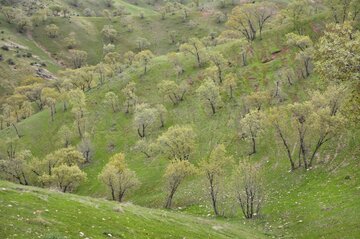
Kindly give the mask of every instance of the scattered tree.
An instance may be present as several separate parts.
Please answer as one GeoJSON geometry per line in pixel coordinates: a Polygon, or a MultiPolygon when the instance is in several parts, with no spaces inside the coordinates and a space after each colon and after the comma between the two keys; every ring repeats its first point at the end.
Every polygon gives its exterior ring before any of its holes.
{"type": "Polygon", "coordinates": [[[218,86],[216,86],[214,82],[210,80],[206,80],[196,91],[199,96],[200,99],[203,100],[206,105],[210,107],[212,114],[215,114],[220,106],[222,102],[218,86]]]}
{"type": "Polygon", "coordinates": [[[223,179],[226,173],[226,168],[232,161],[232,157],[226,156],[227,153],[224,145],[220,144],[215,147],[208,158],[203,159],[200,163],[200,169],[205,175],[209,185],[208,190],[209,188],[209,193],[214,213],[217,217],[219,215],[218,202],[219,198],[219,194],[223,179]]]}
{"type": "Polygon", "coordinates": [[[147,67],[150,62],[150,60],[154,57],[153,53],[149,50],[144,50],[135,55],[134,60],[144,67],[144,74],[148,73],[147,72],[147,67]]]}
{"type": "Polygon", "coordinates": [[[201,67],[204,62],[205,54],[205,47],[201,41],[199,39],[195,38],[190,38],[188,42],[189,43],[185,43],[180,46],[180,51],[185,53],[193,55],[196,59],[196,60],[198,67],[201,67]]]}
{"type": "Polygon", "coordinates": [[[87,58],[87,52],[79,50],[70,50],[70,58],[73,68],[77,69],[80,68],[86,64],[87,58]]]}
{"type": "Polygon", "coordinates": [[[195,168],[189,161],[173,160],[167,167],[165,172],[164,177],[166,181],[167,189],[167,196],[165,206],[165,208],[171,208],[173,198],[178,188],[185,178],[195,173],[195,168]]]}
{"type": "Polygon", "coordinates": [[[241,138],[246,139],[250,139],[252,143],[252,151],[248,154],[251,155],[256,153],[256,140],[259,134],[263,129],[263,114],[259,111],[251,111],[243,117],[240,121],[240,134],[241,138]]]}
{"type": "Polygon", "coordinates": [[[230,73],[225,76],[224,85],[224,87],[230,98],[231,100],[233,97],[234,91],[237,87],[237,78],[235,74],[231,73],[230,73]]]}
{"type": "Polygon", "coordinates": [[[117,95],[113,92],[109,92],[105,94],[105,96],[104,103],[109,106],[110,106],[113,112],[114,113],[118,111],[119,107],[119,100],[117,95]]]}
{"type": "Polygon", "coordinates": [[[135,189],[140,183],[136,176],[135,172],[130,170],[127,165],[125,161],[125,154],[119,153],[112,156],[109,161],[105,166],[99,176],[99,178],[107,187],[111,194],[111,199],[116,201],[122,202],[125,196],[131,190],[135,189]]]}
{"type": "Polygon", "coordinates": [[[131,109],[134,108],[137,102],[137,97],[135,93],[135,83],[133,82],[129,82],[126,86],[122,91],[125,95],[125,113],[130,113],[131,109]]]}
{"type": "Polygon", "coordinates": [[[49,24],[51,25],[48,25],[45,27],[45,31],[49,38],[54,38],[58,37],[59,32],[59,28],[58,26],[54,24],[49,24]]]}
{"type": "Polygon", "coordinates": [[[156,109],[152,108],[147,104],[145,103],[141,103],[136,106],[135,110],[134,119],[134,123],[137,130],[138,135],[142,138],[146,136],[147,129],[156,121],[157,113],[156,109]]]}
{"type": "Polygon", "coordinates": [[[241,208],[243,214],[246,219],[251,219],[259,215],[260,210],[264,200],[262,185],[259,174],[259,169],[247,162],[240,162],[239,166],[236,169],[234,175],[234,182],[235,192],[236,198],[241,208]]]}
{"type": "Polygon", "coordinates": [[[157,138],[157,143],[162,154],[170,160],[188,160],[190,159],[195,147],[195,140],[196,136],[193,130],[190,126],[184,126],[176,125],[171,127],[164,133],[157,138]]]}

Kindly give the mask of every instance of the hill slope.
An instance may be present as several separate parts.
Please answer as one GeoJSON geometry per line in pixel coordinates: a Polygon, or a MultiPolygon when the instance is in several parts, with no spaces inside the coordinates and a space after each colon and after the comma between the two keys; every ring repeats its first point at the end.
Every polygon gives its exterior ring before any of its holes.
{"type": "Polygon", "coordinates": [[[187,238],[265,238],[264,235],[237,223],[203,218],[161,210],[143,208],[129,204],[120,204],[99,199],[59,193],[33,187],[25,187],[6,182],[0,180],[0,234],[3,239],[10,238],[77,238],[81,237],[90,238],[187,238]]]}

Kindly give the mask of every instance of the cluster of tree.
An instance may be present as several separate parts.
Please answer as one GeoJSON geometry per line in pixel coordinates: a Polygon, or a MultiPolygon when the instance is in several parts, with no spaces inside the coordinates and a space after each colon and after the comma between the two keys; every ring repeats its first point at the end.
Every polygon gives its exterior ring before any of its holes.
{"type": "Polygon", "coordinates": [[[32,29],[33,26],[32,19],[25,14],[20,8],[17,8],[5,6],[1,8],[1,11],[7,23],[15,25],[18,32],[20,33],[24,33],[32,29]]]}
{"type": "Polygon", "coordinates": [[[74,147],[61,148],[49,154],[42,159],[33,156],[30,150],[18,150],[16,140],[11,139],[6,142],[6,156],[0,160],[1,175],[5,178],[24,185],[38,185],[44,187],[55,187],[63,192],[70,192],[76,189],[76,187],[86,179],[86,174],[80,168],[83,164],[86,161],[81,152],[77,151],[74,147]]]}

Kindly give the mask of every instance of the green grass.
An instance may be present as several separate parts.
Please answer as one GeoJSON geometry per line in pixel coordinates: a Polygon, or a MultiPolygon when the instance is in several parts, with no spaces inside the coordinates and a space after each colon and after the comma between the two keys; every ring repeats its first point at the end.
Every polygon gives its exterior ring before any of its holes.
{"type": "MultiPolygon", "coordinates": [[[[157,224],[151,225],[148,237],[156,237],[170,228],[179,229],[171,235],[183,235],[181,227],[172,227],[158,217],[164,213],[172,216],[171,223],[177,217],[182,217],[178,222],[190,231],[186,238],[217,238],[226,237],[239,238],[242,234],[235,230],[242,230],[241,224],[248,224],[267,234],[288,238],[356,238],[360,233],[359,225],[360,219],[360,182],[358,146],[360,141],[360,132],[358,128],[350,127],[340,140],[332,140],[321,150],[315,168],[307,172],[300,170],[290,174],[287,158],[271,129],[266,130],[258,140],[258,152],[249,159],[253,162],[261,164],[267,199],[263,206],[262,217],[254,222],[243,220],[237,204],[229,195],[221,206],[230,219],[220,218],[209,222],[229,224],[229,234],[198,234],[206,232],[204,228],[188,226],[197,219],[186,214],[198,215],[202,218],[212,214],[203,176],[197,175],[185,181],[175,196],[174,205],[176,213],[137,207],[130,205],[124,206],[125,213],[129,213],[129,222],[114,212],[109,214],[131,229],[124,229],[125,237],[131,238],[149,217],[157,224]],[[344,141],[345,146],[337,153],[337,146],[344,141]],[[138,214],[146,216],[135,219],[138,214]],[[192,217],[188,224],[183,222],[192,217]]],[[[163,103],[168,111],[165,128],[154,127],[147,138],[151,143],[169,127],[175,124],[187,124],[192,126],[197,135],[195,153],[190,160],[195,164],[208,155],[214,145],[219,142],[223,143],[236,162],[248,157],[250,146],[248,142],[240,140],[238,136],[238,121],[243,112],[243,97],[254,91],[274,89],[274,83],[277,78],[277,70],[285,66],[295,67],[295,50],[288,49],[285,43],[285,34],[290,31],[289,27],[274,28],[264,33],[264,39],[255,41],[253,46],[254,52],[247,67],[234,66],[225,72],[235,72],[239,76],[235,99],[231,100],[223,93],[224,107],[214,116],[210,116],[204,109],[195,93],[203,78],[203,69],[196,69],[193,57],[180,54],[180,58],[185,70],[183,76],[177,77],[172,66],[163,54],[176,49],[176,45],[170,45],[167,37],[168,31],[175,28],[184,39],[195,35],[202,37],[213,31],[222,29],[222,25],[215,25],[211,18],[195,15],[190,17],[201,23],[200,28],[190,32],[187,26],[182,24],[179,16],[171,16],[163,22],[157,13],[146,15],[145,20],[137,19],[138,7],[134,7],[135,32],[121,34],[116,49],[121,52],[134,49],[136,36],[147,37],[153,43],[150,48],[159,55],[152,62],[146,75],[142,74],[141,68],[134,67],[126,70],[129,78],[137,83],[136,93],[140,101],[152,104],[163,103]],[[156,85],[166,79],[192,82],[184,101],[175,107],[159,94],[156,85]],[[269,63],[262,63],[263,59],[269,57],[274,51],[280,49],[284,51],[269,63]]],[[[112,91],[119,95],[121,102],[125,101],[121,91],[126,83],[121,77],[115,77],[101,87],[97,87],[87,92],[88,123],[87,127],[96,150],[91,163],[83,167],[89,178],[74,192],[79,195],[103,198],[107,196],[106,189],[98,180],[98,174],[113,153],[124,152],[130,168],[136,172],[143,185],[125,199],[139,205],[157,208],[162,207],[165,199],[163,172],[168,161],[161,156],[149,161],[140,153],[133,150],[133,146],[139,139],[133,125],[133,114],[124,114],[123,110],[114,114],[102,104],[105,93],[112,91]]],[[[109,23],[102,17],[73,17],[71,25],[61,18],[51,18],[50,21],[62,26],[59,38],[51,41],[44,36],[43,26],[35,29],[33,36],[37,43],[60,59],[66,59],[62,38],[72,31],[77,32],[81,44],[78,48],[89,51],[89,63],[95,64],[101,60],[102,41],[100,35],[102,26],[109,23]]],[[[58,142],[57,131],[64,123],[72,127],[73,117],[70,111],[63,112],[59,104],[54,123],[50,119],[48,108],[19,123],[20,132],[24,135],[19,141],[18,149],[29,149],[39,158],[61,147],[58,142]]],[[[59,207],[73,215],[74,208],[85,206],[78,200],[100,204],[99,209],[95,209],[94,214],[87,214],[85,218],[102,218],[104,214],[109,213],[116,204],[100,200],[47,192],[36,188],[37,194],[50,195],[55,201],[50,201],[46,206],[53,206],[55,211],[59,207]]],[[[300,79],[291,86],[283,83],[282,90],[286,96],[283,104],[303,101],[309,97],[309,90],[322,89],[323,85],[315,73],[307,79],[300,79]]],[[[19,197],[14,185],[2,182],[5,186],[13,189],[1,192],[7,200],[20,200],[24,205],[27,201],[35,203],[26,207],[31,212],[43,203],[34,192],[24,193],[19,197]]],[[[238,49],[233,48],[235,42],[208,48],[210,51],[220,51],[230,61],[238,63],[238,49]]],[[[47,221],[59,232],[70,231],[72,220],[46,217],[44,212],[45,225],[47,221]]],[[[0,132],[1,140],[15,135],[11,127],[0,132]]],[[[45,233],[41,219],[35,219],[35,223],[30,227],[45,233]]],[[[101,233],[106,229],[107,221],[101,225],[102,231],[91,229],[92,222],[84,225],[94,233],[101,233]]],[[[318,37],[309,24],[305,30],[315,39],[318,37]]],[[[313,21],[322,26],[324,20],[323,16],[315,16],[313,21]]],[[[73,235],[78,235],[80,229],[86,231],[78,224],[73,235]]],[[[5,152],[5,143],[0,143],[1,152],[5,152]]],[[[116,28],[122,33],[121,24],[116,24],[116,28]]],[[[114,233],[120,234],[121,229],[112,229],[114,233]]],[[[72,144],[76,145],[80,139],[74,138],[72,144]]],[[[122,228],[117,223],[110,228],[122,228]]],[[[231,190],[231,185],[227,184],[225,188],[231,190]]],[[[92,210],[81,210],[82,215],[86,212],[92,210]]],[[[89,208],[94,208],[92,203],[89,208]]]]}
{"type": "Polygon", "coordinates": [[[92,198],[60,193],[33,187],[25,187],[0,180],[0,234],[1,238],[47,238],[56,235],[60,238],[78,238],[81,233],[87,238],[110,238],[109,234],[114,238],[240,238],[265,238],[265,235],[260,233],[246,225],[242,225],[233,221],[223,220],[217,220],[201,217],[196,217],[181,213],[176,213],[163,210],[143,208],[129,203],[123,204],[92,198]]]}

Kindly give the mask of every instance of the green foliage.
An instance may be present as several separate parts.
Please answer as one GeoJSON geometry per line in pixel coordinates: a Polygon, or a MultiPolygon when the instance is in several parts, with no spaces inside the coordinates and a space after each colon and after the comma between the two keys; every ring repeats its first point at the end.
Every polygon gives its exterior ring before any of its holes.
{"type": "Polygon", "coordinates": [[[165,172],[164,177],[167,183],[167,199],[165,204],[165,208],[171,208],[172,202],[172,200],[178,188],[184,179],[189,176],[195,173],[196,171],[195,167],[188,161],[182,160],[173,160],[167,167],[165,172]]]}
{"type": "Polygon", "coordinates": [[[147,104],[145,103],[141,103],[136,106],[134,116],[134,124],[138,134],[141,138],[145,137],[147,135],[147,131],[155,122],[158,114],[156,109],[151,107],[147,104]]]}
{"type": "Polygon", "coordinates": [[[139,186],[140,183],[136,176],[135,172],[128,169],[125,161],[125,157],[123,153],[119,153],[112,156],[109,161],[105,166],[99,176],[99,178],[107,187],[111,194],[111,200],[117,200],[120,202],[122,202],[126,194],[131,190],[139,186]]]}
{"type": "Polygon", "coordinates": [[[220,106],[221,106],[222,102],[220,94],[219,88],[214,82],[210,80],[206,80],[197,90],[197,93],[199,97],[204,103],[206,107],[210,108],[212,114],[215,114],[220,106]]]}
{"type": "Polygon", "coordinates": [[[190,160],[195,148],[195,142],[196,136],[193,130],[190,126],[184,126],[176,125],[170,127],[166,132],[159,136],[157,140],[158,146],[160,148],[160,152],[170,160],[190,160]]]}
{"type": "Polygon", "coordinates": [[[119,100],[117,95],[113,92],[109,92],[105,94],[105,96],[104,103],[110,107],[114,113],[118,111],[119,105],[119,100]]]}

